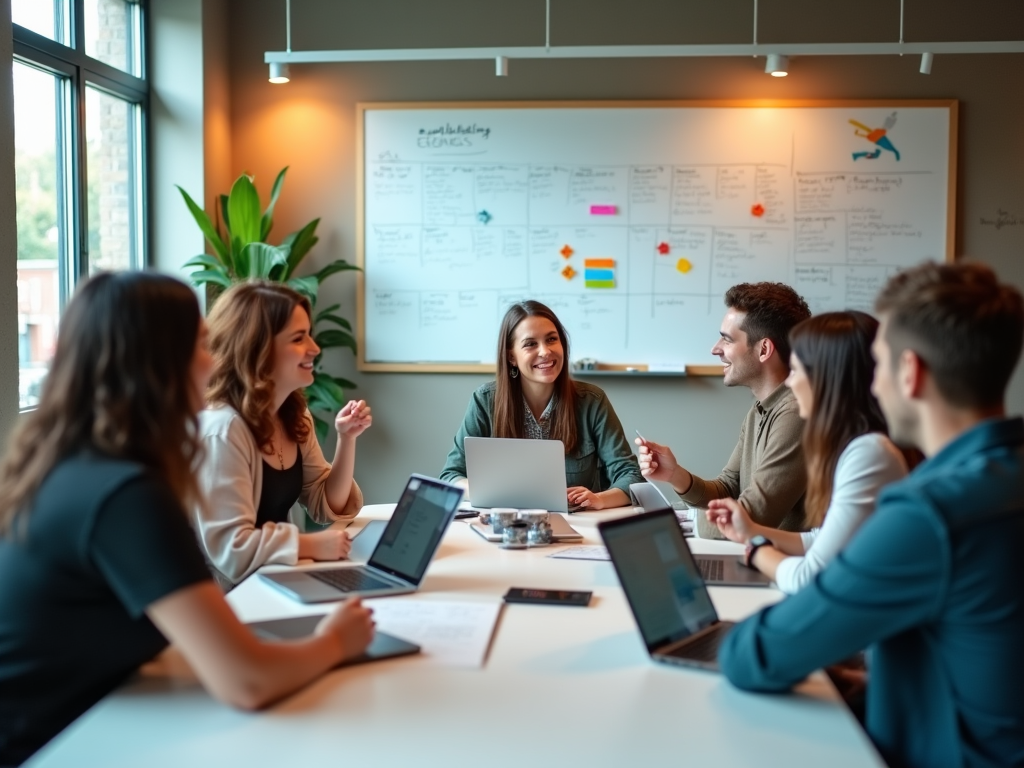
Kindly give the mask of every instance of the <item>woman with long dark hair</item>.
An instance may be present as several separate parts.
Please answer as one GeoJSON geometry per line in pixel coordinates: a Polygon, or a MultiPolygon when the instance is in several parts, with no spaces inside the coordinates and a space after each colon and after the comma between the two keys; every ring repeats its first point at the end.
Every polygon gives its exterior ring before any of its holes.
{"type": "Polygon", "coordinates": [[[0,737],[0,765],[18,765],[172,641],[215,697],[236,706],[255,709],[296,690],[343,660],[362,653],[374,633],[369,610],[352,601],[325,617],[312,638],[280,644],[262,643],[240,623],[213,582],[188,521],[186,509],[196,501],[198,489],[191,469],[202,451],[197,436],[197,416],[211,368],[206,331],[194,293],[182,283],[165,275],[137,273],[99,274],[83,284],[63,315],[55,353],[39,404],[14,433],[0,467],[0,737]]]}
{"type": "Polygon", "coordinates": [[[347,557],[351,545],[346,531],[335,528],[313,533],[300,531],[303,513],[296,503],[303,505],[316,523],[324,524],[356,517],[362,505],[362,495],[353,478],[356,438],[371,425],[372,415],[365,401],[349,401],[335,417],[337,441],[333,462],[325,461],[302,390],[313,383],[313,363],[320,351],[311,334],[312,311],[308,300],[289,286],[256,280],[235,285],[219,297],[209,316],[211,350],[215,364],[207,394],[208,407],[200,415],[200,435],[206,455],[198,474],[203,501],[195,506],[195,524],[210,562],[229,585],[236,584],[267,563],[294,565],[298,559],[335,560],[347,557]]]}
{"type": "Polygon", "coordinates": [[[796,325],[791,332],[791,372],[786,382],[796,397],[801,417],[805,419],[803,446],[808,479],[805,503],[807,533],[785,532],[755,524],[741,504],[731,499],[714,500],[705,514],[731,540],[748,544],[747,562],[775,580],[781,590],[791,594],[804,586],[843,548],[874,508],[880,488],[905,476],[907,469],[904,457],[888,438],[884,416],[871,391],[874,366],[870,348],[879,324],[871,316],[861,312],[850,311],[819,314],[796,325]]]}
{"type": "Polygon", "coordinates": [[[573,380],[568,371],[569,337],[554,312],[542,303],[530,300],[513,304],[506,312],[499,331],[496,380],[483,385],[474,393],[440,478],[452,482],[466,480],[465,437],[525,438],[560,440],[564,445],[569,505],[594,510],[629,505],[629,484],[644,482],[618,419],[604,392],[594,385],[573,380]]]}

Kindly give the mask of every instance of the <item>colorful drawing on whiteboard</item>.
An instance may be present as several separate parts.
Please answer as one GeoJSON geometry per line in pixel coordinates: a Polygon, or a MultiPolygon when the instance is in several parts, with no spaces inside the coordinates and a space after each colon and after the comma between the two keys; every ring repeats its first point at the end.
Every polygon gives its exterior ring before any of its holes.
{"type": "Polygon", "coordinates": [[[880,156],[882,149],[892,152],[895,156],[896,160],[900,161],[900,153],[891,142],[887,134],[896,123],[898,113],[894,112],[885,119],[882,128],[873,129],[851,118],[848,122],[856,128],[854,134],[875,144],[876,149],[872,151],[853,152],[853,157],[855,161],[862,158],[867,159],[876,159],[880,156]]]}
{"type": "Polygon", "coordinates": [[[608,289],[615,288],[615,260],[608,258],[593,258],[585,260],[584,284],[586,288],[595,289],[608,289]]]}

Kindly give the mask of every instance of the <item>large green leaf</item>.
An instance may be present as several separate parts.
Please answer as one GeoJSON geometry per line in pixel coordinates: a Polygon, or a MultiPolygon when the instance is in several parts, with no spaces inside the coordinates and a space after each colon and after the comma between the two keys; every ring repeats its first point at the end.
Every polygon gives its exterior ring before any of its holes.
{"type": "Polygon", "coordinates": [[[332,313],[336,310],[340,309],[341,305],[340,303],[338,304],[334,304],[320,311],[316,316],[314,320],[314,324],[319,321],[322,316],[332,313]]]}
{"type": "Polygon", "coordinates": [[[232,283],[231,279],[221,271],[215,270],[204,270],[191,273],[190,278],[193,284],[197,286],[208,283],[210,283],[227,288],[231,287],[232,283]]]}
{"type": "Polygon", "coordinates": [[[348,320],[338,315],[322,312],[316,315],[316,322],[319,323],[321,322],[332,323],[348,331],[353,330],[348,320]]]}
{"type": "Polygon", "coordinates": [[[348,380],[341,377],[333,376],[328,377],[337,384],[344,389],[353,389],[358,388],[356,384],[348,380]]]}
{"type": "Polygon", "coordinates": [[[321,283],[328,277],[333,274],[343,271],[361,271],[360,267],[350,264],[343,260],[339,259],[328,264],[315,274],[317,280],[321,283]]]}
{"type": "Polygon", "coordinates": [[[253,242],[245,246],[242,250],[243,257],[241,261],[247,265],[249,271],[239,277],[268,279],[275,267],[284,266],[286,259],[286,253],[284,249],[260,242],[253,242]]]}
{"type": "Polygon", "coordinates": [[[315,278],[311,276],[287,279],[286,284],[303,295],[310,301],[311,305],[315,306],[318,295],[318,289],[319,285],[315,278]]]}
{"type": "Polygon", "coordinates": [[[260,240],[261,224],[261,214],[259,197],[250,177],[244,174],[235,181],[229,196],[228,207],[229,224],[232,239],[239,238],[243,247],[249,244],[260,240]]]}
{"type": "Polygon", "coordinates": [[[217,257],[206,254],[200,254],[185,262],[182,266],[184,267],[199,266],[212,269],[221,270],[226,272],[225,267],[221,260],[217,257]]]}
{"type": "Polygon", "coordinates": [[[315,230],[320,220],[318,217],[298,231],[287,236],[283,241],[281,245],[289,248],[288,264],[284,275],[286,279],[291,277],[295,270],[309,251],[319,241],[315,234],[315,230]]]}
{"type": "Polygon", "coordinates": [[[230,233],[230,222],[228,208],[228,203],[229,199],[228,195],[220,194],[219,197],[219,208],[224,227],[227,232],[230,233]]]}
{"type": "Polygon", "coordinates": [[[357,353],[357,342],[353,336],[345,331],[334,329],[327,329],[317,333],[315,336],[315,343],[322,349],[334,347],[346,347],[352,350],[353,353],[357,353]]]}
{"type": "Polygon", "coordinates": [[[314,413],[313,415],[315,430],[318,440],[322,442],[328,437],[330,426],[328,422],[314,413]]]}
{"type": "Polygon", "coordinates": [[[261,240],[266,240],[273,226],[273,214],[276,203],[283,185],[288,166],[281,170],[276,179],[272,188],[270,201],[261,219],[261,240]]]}
{"type": "Polygon", "coordinates": [[[184,199],[189,210],[205,237],[211,244],[216,252],[230,269],[231,263],[227,248],[207,214],[195,202],[181,186],[176,185],[184,199]]]}

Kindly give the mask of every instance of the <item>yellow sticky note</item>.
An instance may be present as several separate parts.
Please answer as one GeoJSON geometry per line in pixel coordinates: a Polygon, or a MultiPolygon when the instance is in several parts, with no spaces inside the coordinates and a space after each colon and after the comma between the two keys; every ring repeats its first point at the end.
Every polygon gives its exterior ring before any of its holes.
{"type": "Polygon", "coordinates": [[[685,274],[689,272],[693,267],[692,263],[688,259],[682,258],[677,261],[676,267],[678,271],[685,274]]]}

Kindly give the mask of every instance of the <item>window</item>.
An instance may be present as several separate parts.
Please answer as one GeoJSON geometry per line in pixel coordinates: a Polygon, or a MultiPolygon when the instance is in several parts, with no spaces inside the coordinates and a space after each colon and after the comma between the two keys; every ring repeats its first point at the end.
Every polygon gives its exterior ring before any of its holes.
{"type": "Polygon", "coordinates": [[[21,408],[34,407],[52,354],[61,310],[79,281],[96,271],[134,269],[144,267],[145,219],[145,122],[148,90],[142,66],[142,3],[137,0],[11,0],[14,29],[13,67],[17,190],[19,387],[21,408]]]}

